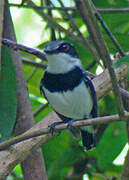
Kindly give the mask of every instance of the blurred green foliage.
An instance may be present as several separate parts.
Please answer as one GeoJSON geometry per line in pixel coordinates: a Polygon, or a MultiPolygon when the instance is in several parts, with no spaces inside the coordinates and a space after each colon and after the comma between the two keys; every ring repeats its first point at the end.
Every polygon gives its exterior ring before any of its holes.
{"type": "MultiPolygon", "coordinates": [[[[126,130],[125,124],[122,122],[117,122],[111,124],[107,126],[102,136],[96,149],[92,151],[86,152],[83,149],[79,140],[78,141],[74,140],[70,132],[68,131],[63,131],[60,135],[55,137],[51,139],[51,141],[43,145],[42,148],[44,156],[49,180],[56,180],[83,179],[84,174],[88,174],[89,180],[99,180],[104,179],[103,176],[108,176],[110,177],[117,176],[119,179],[120,175],[122,166],[115,165],[113,162],[114,160],[120,153],[124,147],[127,141],[126,130]]],[[[46,20],[37,13],[32,10],[26,9],[19,9],[20,15],[16,20],[14,13],[13,15],[14,7],[11,10],[14,21],[15,29],[18,41],[23,43],[27,43],[27,35],[30,36],[29,40],[29,44],[35,45],[42,50],[49,40],[51,42],[52,34],[52,30],[46,20]],[[41,40],[35,41],[32,31],[37,32],[37,36],[41,40]]],[[[116,38],[125,52],[129,50],[128,41],[129,43],[129,13],[102,13],[103,20],[108,26],[110,30],[116,38]]],[[[30,96],[33,112],[43,104],[39,99],[40,98],[44,99],[39,90],[39,86],[41,78],[44,72],[44,69],[38,68],[34,71],[34,67],[23,64],[23,66],[29,92],[29,93],[34,96],[30,96]],[[29,76],[33,71],[33,76],[29,78],[29,76]]],[[[90,53],[83,45],[71,38],[56,30],[55,31],[55,35],[58,39],[60,36],[64,39],[69,41],[74,44],[85,69],[88,67],[95,61],[94,57],[90,53]]],[[[99,101],[99,115],[102,116],[106,114],[112,114],[117,113],[116,104],[113,94],[109,92],[109,94],[99,101]]],[[[93,0],[96,7],[101,8],[125,8],[129,6],[128,0],[93,0]]],[[[87,29],[84,24],[80,16],[77,11],[71,11],[71,15],[73,16],[75,21],[85,37],[88,37],[87,29]]],[[[55,18],[56,21],[62,23],[69,28],[71,28],[70,22],[66,15],[64,20],[65,11],[54,10],[54,15],[60,15],[60,18],[55,18]]],[[[100,27],[103,34],[111,55],[114,55],[117,51],[117,50],[101,26],[100,27]]],[[[35,121],[37,122],[47,115],[47,114],[53,110],[48,106],[43,110],[35,117],[35,121]]],[[[37,58],[31,55],[22,52],[21,55],[24,57],[37,61],[37,58]]],[[[22,174],[18,167],[13,170],[22,180],[22,174]]],[[[89,70],[95,74],[98,67],[97,63],[89,70]]],[[[127,58],[120,62],[124,63],[129,60],[127,58]]],[[[72,0],[69,0],[68,3],[74,4],[72,0]]],[[[19,178],[12,176],[14,180],[19,178]]],[[[57,5],[56,1],[51,1],[57,5]]],[[[44,105],[47,102],[43,101],[44,105]]],[[[41,2],[37,0],[36,2],[41,2]]]]}

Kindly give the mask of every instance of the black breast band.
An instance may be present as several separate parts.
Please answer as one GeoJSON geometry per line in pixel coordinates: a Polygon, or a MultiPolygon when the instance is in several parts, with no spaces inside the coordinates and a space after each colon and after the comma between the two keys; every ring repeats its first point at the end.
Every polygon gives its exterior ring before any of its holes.
{"type": "Polygon", "coordinates": [[[80,84],[83,78],[83,74],[82,70],[78,67],[76,67],[67,73],[65,73],[53,74],[46,71],[44,75],[44,76],[41,81],[41,85],[42,85],[51,92],[61,92],[69,90],[73,90],[74,88],[80,84]]]}

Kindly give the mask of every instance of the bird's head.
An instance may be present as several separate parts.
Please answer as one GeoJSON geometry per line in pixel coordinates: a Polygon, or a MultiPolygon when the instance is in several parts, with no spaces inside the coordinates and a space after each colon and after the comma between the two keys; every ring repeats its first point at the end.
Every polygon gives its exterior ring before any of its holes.
{"type": "Polygon", "coordinates": [[[44,50],[45,54],[46,52],[47,61],[48,59],[48,64],[47,71],[53,73],[57,74],[58,73],[65,73],[69,71],[75,67],[76,66],[77,66],[81,67],[81,63],[79,59],[77,54],[73,45],[65,41],[61,40],[55,40],[57,41],[53,41],[47,44],[44,50]]]}

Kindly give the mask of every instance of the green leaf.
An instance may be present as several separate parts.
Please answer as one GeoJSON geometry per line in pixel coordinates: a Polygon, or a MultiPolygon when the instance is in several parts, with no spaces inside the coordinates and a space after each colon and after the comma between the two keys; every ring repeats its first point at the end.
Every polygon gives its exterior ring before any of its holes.
{"type": "Polygon", "coordinates": [[[1,141],[5,140],[9,138],[13,130],[15,124],[16,118],[17,103],[16,96],[16,76],[14,66],[13,66],[11,57],[7,47],[3,46],[2,47],[2,57],[0,79],[0,137],[1,135],[0,140],[1,141]]]}
{"type": "Polygon", "coordinates": [[[46,164],[48,171],[48,176],[50,180],[54,179],[58,179],[62,180],[66,178],[63,178],[66,176],[75,162],[80,159],[85,158],[85,154],[82,148],[79,146],[78,145],[76,140],[73,140],[72,135],[71,133],[67,131],[63,131],[60,135],[55,137],[49,142],[43,146],[43,150],[45,161],[46,159],[46,164]]]}
{"type": "Polygon", "coordinates": [[[115,122],[111,124],[110,124],[108,128],[106,130],[100,142],[97,146],[96,150],[92,151],[94,152],[90,152],[87,154],[94,155],[95,155],[96,159],[97,159],[98,165],[101,170],[105,170],[110,169],[111,165],[112,165],[113,161],[120,153],[124,147],[127,141],[127,137],[125,123],[123,122],[115,122]]]}

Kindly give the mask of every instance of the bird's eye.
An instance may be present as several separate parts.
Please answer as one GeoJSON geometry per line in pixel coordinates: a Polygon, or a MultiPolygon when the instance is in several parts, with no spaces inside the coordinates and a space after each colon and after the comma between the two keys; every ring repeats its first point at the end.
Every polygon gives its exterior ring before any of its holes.
{"type": "Polygon", "coordinates": [[[70,47],[70,46],[65,44],[65,45],[62,46],[62,48],[64,51],[68,51],[70,47]]]}

